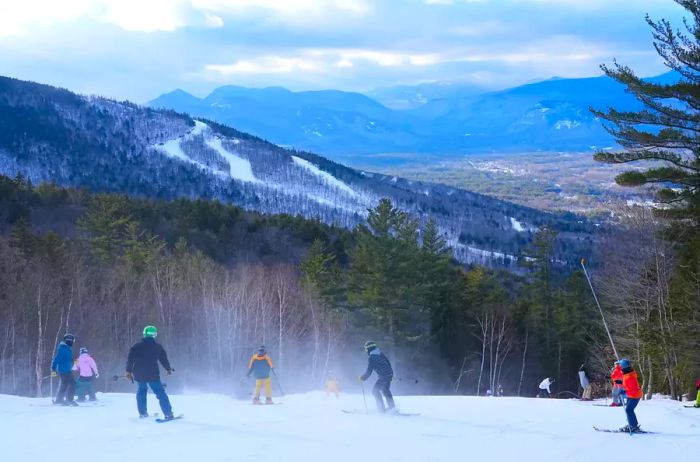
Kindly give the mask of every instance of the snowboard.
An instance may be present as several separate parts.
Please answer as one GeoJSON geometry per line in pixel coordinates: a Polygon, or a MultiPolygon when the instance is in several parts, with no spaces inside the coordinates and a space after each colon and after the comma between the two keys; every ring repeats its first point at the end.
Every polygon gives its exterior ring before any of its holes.
{"type": "Polygon", "coordinates": [[[184,414],[180,414],[178,415],[173,417],[173,419],[157,418],[155,420],[156,423],[164,423],[176,420],[182,419],[184,416],[184,414]]]}
{"type": "Polygon", "coordinates": [[[656,434],[657,432],[646,431],[644,430],[640,430],[636,432],[631,432],[625,431],[618,429],[606,429],[600,428],[593,426],[594,430],[599,432],[614,433],[622,433],[631,435],[640,434],[656,434]]]}

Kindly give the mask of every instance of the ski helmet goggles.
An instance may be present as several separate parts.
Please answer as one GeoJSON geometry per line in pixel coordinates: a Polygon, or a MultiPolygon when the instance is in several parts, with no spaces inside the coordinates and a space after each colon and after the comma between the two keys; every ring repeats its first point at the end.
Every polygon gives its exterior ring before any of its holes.
{"type": "Polygon", "coordinates": [[[75,337],[73,334],[67,333],[66,333],[63,338],[63,341],[68,345],[73,345],[74,341],[75,341],[75,337]]]}
{"type": "Polygon", "coordinates": [[[143,331],[143,337],[145,338],[149,337],[153,338],[157,337],[157,330],[155,326],[146,326],[143,331]]]}
{"type": "Polygon", "coordinates": [[[368,341],[364,343],[364,348],[367,353],[369,353],[373,350],[377,348],[377,344],[373,341],[368,341]]]}
{"type": "Polygon", "coordinates": [[[80,351],[80,354],[88,353],[88,349],[84,347],[80,348],[79,353],[80,351]]]}

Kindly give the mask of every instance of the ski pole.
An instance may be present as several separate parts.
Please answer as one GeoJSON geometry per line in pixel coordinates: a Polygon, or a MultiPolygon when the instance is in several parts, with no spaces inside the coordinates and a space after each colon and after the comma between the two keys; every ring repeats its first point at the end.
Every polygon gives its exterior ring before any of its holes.
{"type": "Polygon", "coordinates": [[[272,371],[279,389],[282,396],[285,396],[285,394],[283,390],[278,376],[274,368],[272,368],[271,371],[272,371]]]}
{"type": "Polygon", "coordinates": [[[362,381],[361,384],[362,393],[364,405],[366,413],[369,413],[367,404],[366,399],[365,389],[364,385],[364,381],[362,381]]]}
{"type": "Polygon", "coordinates": [[[617,351],[612,337],[605,318],[604,314],[593,287],[588,273],[585,264],[585,259],[581,259],[581,262],[580,262],[592,293],[595,301],[600,313],[604,327],[608,336],[616,359],[620,359],[617,351]]]}

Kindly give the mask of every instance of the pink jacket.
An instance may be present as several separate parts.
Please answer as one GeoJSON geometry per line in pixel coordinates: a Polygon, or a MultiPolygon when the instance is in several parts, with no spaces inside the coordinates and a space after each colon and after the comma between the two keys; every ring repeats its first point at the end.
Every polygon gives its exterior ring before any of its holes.
{"type": "Polygon", "coordinates": [[[78,371],[81,377],[90,377],[94,375],[98,375],[98,370],[95,361],[88,353],[84,353],[79,355],[78,359],[75,362],[72,369],[74,371],[78,371]]]}

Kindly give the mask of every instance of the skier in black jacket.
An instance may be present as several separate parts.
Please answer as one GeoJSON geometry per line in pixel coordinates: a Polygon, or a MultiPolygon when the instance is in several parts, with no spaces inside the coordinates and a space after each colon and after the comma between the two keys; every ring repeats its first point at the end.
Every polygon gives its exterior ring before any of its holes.
{"type": "Polygon", "coordinates": [[[364,346],[368,356],[368,366],[366,371],[359,379],[363,382],[367,380],[373,372],[377,373],[378,379],[373,388],[373,394],[376,400],[379,412],[383,413],[387,410],[392,411],[396,408],[390,388],[393,377],[393,370],[391,364],[386,356],[380,351],[375,342],[371,341],[367,341],[364,346]],[[385,407],[382,395],[386,398],[387,406],[385,407]]]}
{"type": "Polygon", "coordinates": [[[171,404],[160,378],[159,361],[169,375],[174,371],[169,362],[164,348],[154,340],[158,330],[153,326],[145,326],[143,333],[143,340],[132,347],[129,352],[126,368],[126,377],[138,383],[137,396],[137,406],[140,417],[148,417],[147,408],[147,393],[149,385],[158,399],[160,406],[166,420],[173,419],[171,404]]]}

